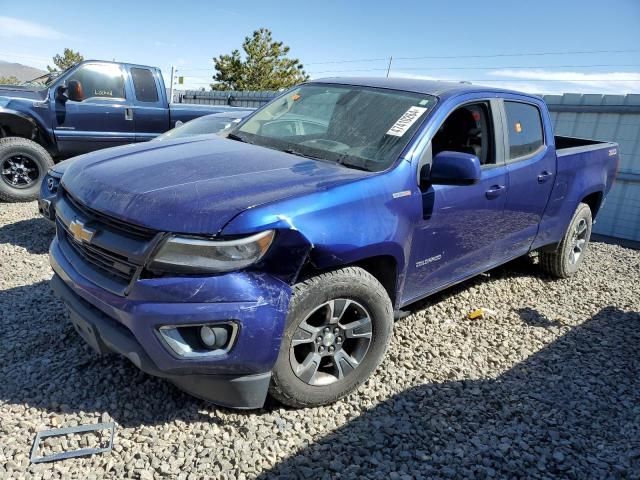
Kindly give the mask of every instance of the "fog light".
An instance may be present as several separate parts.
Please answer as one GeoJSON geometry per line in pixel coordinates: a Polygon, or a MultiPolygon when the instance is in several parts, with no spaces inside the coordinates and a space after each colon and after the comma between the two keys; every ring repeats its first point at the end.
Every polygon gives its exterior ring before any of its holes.
{"type": "Polygon", "coordinates": [[[216,335],[214,331],[211,327],[207,326],[203,326],[200,330],[200,337],[202,341],[205,346],[211,348],[215,347],[216,343],[216,335]]]}
{"type": "Polygon", "coordinates": [[[235,322],[210,325],[164,326],[159,329],[159,333],[168,346],[177,354],[183,357],[193,357],[217,355],[223,354],[229,351],[233,345],[237,334],[237,326],[235,322]]]}

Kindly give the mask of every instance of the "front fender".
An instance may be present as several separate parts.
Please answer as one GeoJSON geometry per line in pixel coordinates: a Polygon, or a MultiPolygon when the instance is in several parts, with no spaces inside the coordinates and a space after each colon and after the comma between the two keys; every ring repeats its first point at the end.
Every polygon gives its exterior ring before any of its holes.
{"type": "MultiPolygon", "coordinates": [[[[307,258],[317,269],[334,268],[381,256],[391,257],[396,261],[398,276],[395,284],[401,289],[404,270],[408,261],[414,222],[422,215],[421,197],[409,162],[401,162],[397,167],[389,171],[369,176],[350,183],[330,188],[301,197],[290,198],[246,210],[230,221],[222,230],[222,235],[243,235],[267,229],[275,229],[288,240],[288,248],[295,247],[302,253],[306,248],[307,258]]],[[[280,246],[274,244],[284,264],[292,261],[280,246]]],[[[296,255],[296,261],[300,260],[300,256],[296,255]]]]}
{"type": "Polygon", "coordinates": [[[45,142],[45,146],[49,145],[53,145],[53,139],[47,130],[34,119],[31,115],[17,110],[0,107],[0,129],[3,136],[15,136],[37,141],[41,138],[45,142]]]}

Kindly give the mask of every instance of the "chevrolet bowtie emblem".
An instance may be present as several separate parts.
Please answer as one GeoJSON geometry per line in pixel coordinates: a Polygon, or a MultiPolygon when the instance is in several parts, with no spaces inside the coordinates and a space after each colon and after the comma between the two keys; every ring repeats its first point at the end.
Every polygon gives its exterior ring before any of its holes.
{"type": "Polygon", "coordinates": [[[92,229],[85,227],[84,223],[77,220],[73,220],[69,226],[69,230],[77,242],[83,242],[90,243],[96,231],[92,229]]]}

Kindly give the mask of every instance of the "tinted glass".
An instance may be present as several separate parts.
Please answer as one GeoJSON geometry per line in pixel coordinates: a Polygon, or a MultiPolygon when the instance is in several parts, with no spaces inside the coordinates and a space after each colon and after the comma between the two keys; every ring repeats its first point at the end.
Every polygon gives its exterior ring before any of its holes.
{"type": "Polygon", "coordinates": [[[505,101],[504,104],[506,112],[510,153],[509,158],[514,159],[525,156],[535,152],[541,148],[543,144],[543,132],[541,118],[538,108],[532,105],[522,103],[505,101]]]}
{"type": "Polygon", "coordinates": [[[374,171],[384,170],[395,161],[436,102],[435,97],[424,94],[359,86],[319,84],[305,84],[291,90],[264,107],[238,128],[232,131],[231,138],[319,160],[339,163],[348,167],[374,171]]]}
{"type": "Polygon", "coordinates": [[[133,81],[136,99],[141,102],[145,102],[154,103],[158,101],[158,94],[154,77],[151,70],[143,68],[131,68],[131,74],[133,81]]]}
{"type": "Polygon", "coordinates": [[[213,115],[196,118],[175,128],[155,138],[155,140],[172,139],[187,137],[197,135],[218,133],[228,128],[242,119],[238,117],[229,117],[213,115]]]}
{"type": "Polygon", "coordinates": [[[487,102],[475,104],[469,104],[454,110],[440,127],[432,140],[432,155],[434,156],[443,151],[453,151],[472,154],[479,158],[481,165],[495,164],[495,146],[490,109],[487,102]]]}
{"type": "Polygon", "coordinates": [[[125,99],[124,80],[120,67],[116,65],[106,64],[89,64],[81,67],[73,73],[66,79],[67,83],[72,80],[78,81],[80,84],[82,96],[84,100],[92,98],[125,99]]]}

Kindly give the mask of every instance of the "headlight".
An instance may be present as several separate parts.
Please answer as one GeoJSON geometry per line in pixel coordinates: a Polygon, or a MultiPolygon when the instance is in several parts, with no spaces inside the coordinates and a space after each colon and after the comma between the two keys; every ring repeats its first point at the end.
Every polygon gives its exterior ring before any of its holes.
{"type": "Polygon", "coordinates": [[[49,170],[44,180],[46,186],[49,193],[53,195],[53,194],[57,193],[58,188],[60,180],[62,176],[58,173],[51,170],[49,170]]]}
{"type": "Polygon", "coordinates": [[[150,263],[149,269],[169,272],[182,273],[227,272],[244,268],[257,262],[266,252],[271,244],[275,234],[274,230],[268,230],[248,237],[225,241],[209,240],[179,236],[170,236],[162,245],[150,263]]]}

